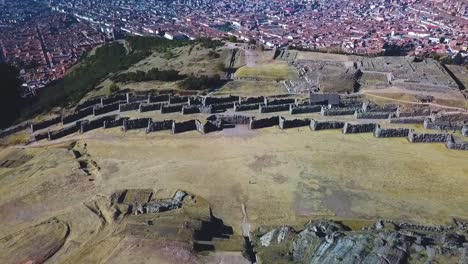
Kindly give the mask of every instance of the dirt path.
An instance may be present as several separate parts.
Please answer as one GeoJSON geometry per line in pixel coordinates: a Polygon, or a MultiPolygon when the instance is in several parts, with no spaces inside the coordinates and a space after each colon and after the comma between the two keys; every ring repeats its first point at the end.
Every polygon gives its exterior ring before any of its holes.
{"type": "Polygon", "coordinates": [[[364,92],[362,94],[373,97],[388,100],[398,102],[406,103],[410,104],[425,105],[430,105],[442,108],[457,110],[459,111],[466,112],[467,110],[463,108],[447,106],[442,105],[433,103],[425,103],[409,101],[405,100],[395,99],[368,93],[364,92]]]}

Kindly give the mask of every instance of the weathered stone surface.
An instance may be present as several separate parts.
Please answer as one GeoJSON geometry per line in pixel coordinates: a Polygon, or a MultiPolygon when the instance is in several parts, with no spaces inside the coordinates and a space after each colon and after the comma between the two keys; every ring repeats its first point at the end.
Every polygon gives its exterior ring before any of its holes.
{"type": "Polygon", "coordinates": [[[79,121],[74,124],[63,128],[58,130],[48,132],[48,138],[49,140],[53,140],[58,139],[77,132],[80,130],[80,126],[81,122],[79,121]]]}
{"type": "Polygon", "coordinates": [[[211,107],[211,113],[215,113],[227,111],[225,110],[229,109],[234,108],[234,102],[226,102],[228,103],[212,104],[208,105],[211,107]]]}
{"type": "Polygon", "coordinates": [[[182,114],[185,115],[192,114],[201,113],[201,111],[199,107],[197,106],[192,105],[188,106],[183,106],[182,109],[182,114]]]}
{"type": "Polygon", "coordinates": [[[76,106],[75,111],[79,111],[79,110],[83,109],[96,105],[100,105],[101,103],[101,97],[97,97],[97,98],[88,99],[81,103],[76,106]]]}
{"type": "Polygon", "coordinates": [[[283,117],[279,117],[279,128],[281,129],[285,129],[298,127],[309,126],[310,124],[310,119],[297,119],[287,120],[283,117]]]}
{"type": "Polygon", "coordinates": [[[33,141],[37,141],[48,138],[48,132],[41,132],[43,133],[39,133],[33,134],[31,136],[31,140],[33,141]]]}
{"type": "Polygon", "coordinates": [[[189,97],[183,96],[170,96],[169,99],[169,104],[188,104],[189,100],[189,97]]]}
{"type": "Polygon", "coordinates": [[[285,111],[289,111],[290,106],[288,105],[290,104],[282,104],[280,105],[260,105],[259,108],[259,112],[262,113],[267,113],[285,111]]]}
{"type": "Polygon", "coordinates": [[[1,131],[0,132],[0,138],[2,138],[26,129],[30,128],[31,124],[28,122],[23,122],[23,123],[7,128],[1,131]]]}
{"type": "Polygon", "coordinates": [[[363,124],[355,124],[345,123],[344,127],[343,128],[343,132],[344,134],[353,133],[365,133],[374,132],[376,126],[377,125],[373,123],[363,124]]]}
{"type": "Polygon", "coordinates": [[[161,107],[166,104],[168,103],[166,102],[160,102],[158,103],[141,103],[138,110],[139,112],[143,112],[154,111],[161,110],[161,107]]]}
{"type": "Polygon", "coordinates": [[[125,131],[135,129],[141,129],[145,128],[146,129],[152,120],[150,119],[152,118],[140,118],[138,119],[132,119],[124,120],[123,123],[123,130],[125,131]]]}
{"type": "Polygon", "coordinates": [[[169,100],[169,94],[162,94],[160,95],[150,95],[148,99],[148,103],[153,103],[164,102],[168,102],[169,100]]]}
{"type": "Polygon", "coordinates": [[[239,96],[230,96],[220,97],[216,97],[206,96],[208,97],[203,97],[202,102],[203,105],[206,106],[214,104],[220,104],[238,102],[239,100],[239,96]]]}
{"type": "Polygon", "coordinates": [[[468,125],[464,125],[462,129],[462,135],[466,137],[468,137],[468,125]]]}
{"type": "Polygon", "coordinates": [[[446,130],[460,130],[463,128],[464,124],[463,122],[456,122],[441,120],[433,120],[429,118],[424,119],[424,128],[427,129],[446,130]]]}
{"type": "Polygon", "coordinates": [[[358,119],[386,119],[390,118],[393,114],[394,113],[388,112],[368,112],[356,111],[354,114],[355,118],[358,119]]]}
{"type": "Polygon", "coordinates": [[[161,108],[161,113],[168,113],[181,112],[184,105],[185,104],[179,104],[173,105],[170,104],[166,105],[162,105],[161,108]]]}
{"type": "Polygon", "coordinates": [[[251,104],[235,104],[234,107],[234,111],[238,112],[241,111],[245,111],[258,110],[260,106],[261,105],[265,105],[262,103],[255,103],[251,104]]]}
{"type": "Polygon", "coordinates": [[[107,97],[102,97],[101,100],[101,105],[105,105],[112,104],[117,102],[121,102],[126,101],[125,102],[127,101],[127,97],[126,94],[117,94],[107,97]]]}
{"type": "Polygon", "coordinates": [[[196,120],[196,123],[197,131],[201,133],[201,134],[205,134],[213,132],[222,130],[223,128],[222,122],[218,120],[213,120],[215,121],[208,120],[208,121],[204,123],[200,122],[202,121],[196,120]]]}
{"type": "Polygon", "coordinates": [[[123,126],[124,119],[125,120],[131,119],[128,117],[123,117],[115,120],[108,121],[104,121],[103,124],[103,128],[105,129],[110,128],[119,127],[123,126]]]}
{"type": "Polygon", "coordinates": [[[104,127],[103,126],[105,121],[110,121],[115,120],[116,116],[114,115],[110,115],[108,116],[104,116],[94,120],[88,121],[88,120],[81,122],[80,127],[80,133],[84,133],[91,130],[104,127]]]}
{"type": "Polygon", "coordinates": [[[144,102],[148,103],[149,95],[147,94],[135,94],[127,93],[126,95],[127,103],[144,102]]]}
{"type": "Polygon", "coordinates": [[[179,122],[174,121],[172,124],[172,132],[173,134],[186,132],[189,131],[197,130],[197,125],[196,121],[198,120],[187,120],[189,121],[179,122]]]}
{"type": "Polygon", "coordinates": [[[239,124],[243,124],[245,125],[250,123],[250,120],[251,116],[241,115],[212,115],[207,118],[207,120],[215,121],[218,120],[226,124],[235,124],[233,125],[239,124]]]}
{"type": "Polygon", "coordinates": [[[422,116],[417,116],[419,117],[406,117],[392,118],[390,119],[390,123],[403,124],[423,124],[426,117],[422,116]]]}
{"type": "Polygon", "coordinates": [[[239,104],[243,105],[254,104],[264,104],[265,101],[265,97],[261,96],[257,97],[253,97],[239,98],[239,104]]]}
{"type": "Polygon", "coordinates": [[[330,121],[319,121],[312,119],[310,125],[311,130],[316,130],[335,129],[339,129],[343,128],[345,123],[344,122],[330,121]]]}
{"type": "Polygon", "coordinates": [[[155,121],[152,120],[148,125],[147,129],[146,130],[147,133],[152,132],[167,130],[171,130],[172,128],[173,120],[155,121]]]}
{"type": "Polygon", "coordinates": [[[96,116],[119,110],[119,108],[120,102],[117,102],[113,103],[101,106],[95,106],[93,109],[93,115],[96,116]]]}
{"type": "Polygon", "coordinates": [[[190,97],[188,103],[188,105],[193,106],[199,105],[203,105],[203,101],[201,97],[190,97]]]}
{"type": "Polygon", "coordinates": [[[181,208],[183,205],[184,198],[188,196],[186,192],[178,190],[174,195],[173,198],[156,200],[154,201],[150,201],[142,205],[138,206],[134,214],[158,213],[176,209],[181,208]]]}
{"type": "Polygon", "coordinates": [[[62,117],[62,124],[68,124],[79,120],[90,115],[93,115],[93,107],[88,107],[72,114],[67,115],[62,117]]]}
{"type": "Polygon", "coordinates": [[[119,104],[119,112],[123,112],[130,111],[139,110],[139,109],[141,102],[130,102],[132,103],[119,104]]]}
{"type": "Polygon", "coordinates": [[[381,128],[380,125],[376,125],[374,133],[374,136],[378,138],[398,137],[407,137],[409,133],[409,129],[403,128],[381,128]]]}
{"type": "Polygon", "coordinates": [[[354,114],[356,110],[355,108],[332,108],[322,107],[320,114],[323,116],[330,116],[349,115],[354,115],[354,114]]]}
{"type": "Polygon", "coordinates": [[[263,128],[270,127],[274,126],[279,125],[279,118],[278,116],[274,116],[274,117],[259,119],[255,119],[255,117],[251,117],[250,120],[249,125],[249,129],[258,129],[263,128]]]}
{"type": "Polygon", "coordinates": [[[264,103],[266,106],[281,105],[285,105],[294,104],[296,103],[296,99],[292,98],[266,98],[264,99],[264,103]]]}
{"type": "Polygon", "coordinates": [[[426,133],[418,134],[414,133],[414,130],[410,130],[408,136],[408,141],[412,143],[431,143],[440,142],[445,143],[447,140],[447,134],[436,134],[426,133]]]}
{"type": "Polygon", "coordinates": [[[296,106],[292,104],[290,106],[289,113],[292,114],[296,114],[311,113],[320,112],[322,108],[321,106],[317,105],[306,105],[296,106]]]}
{"type": "Polygon", "coordinates": [[[396,113],[399,108],[400,107],[396,104],[386,104],[382,106],[379,106],[374,103],[370,103],[369,101],[365,101],[362,106],[362,110],[365,112],[394,112],[396,113]]]}
{"type": "Polygon", "coordinates": [[[49,127],[53,125],[58,124],[62,121],[62,117],[60,116],[53,118],[40,122],[32,124],[31,125],[31,132],[33,132],[49,127]]]}
{"type": "Polygon", "coordinates": [[[452,135],[447,135],[447,138],[446,145],[448,149],[464,150],[468,150],[468,142],[465,142],[461,140],[455,140],[454,136],[452,135]]]}

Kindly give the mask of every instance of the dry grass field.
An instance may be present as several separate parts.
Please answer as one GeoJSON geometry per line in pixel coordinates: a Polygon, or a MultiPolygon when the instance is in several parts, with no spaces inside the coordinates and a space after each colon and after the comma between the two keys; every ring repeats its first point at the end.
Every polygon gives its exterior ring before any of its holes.
{"type": "Polygon", "coordinates": [[[238,69],[235,74],[235,77],[240,78],[249,78],[261,80],[273,80],[273,81],[277,80],[296,79],[298,76],[298,74],[294,67],[287,65],[289,64],[276,62],[275,63],[261,64],[257,64],[256,66],[248,67],[250,66],[245,66],[238,69]]]}
{"type": "Polygon", "coordinates": [[[286,93],[285,89],[280,83],[267,81],[255,81],[239,80],[235,80],[225,84],[225,85],[214,94],[219,95],[227,95],[232,94],[230,95],[249,96],[268,96],[282,94],[286,93]]]}

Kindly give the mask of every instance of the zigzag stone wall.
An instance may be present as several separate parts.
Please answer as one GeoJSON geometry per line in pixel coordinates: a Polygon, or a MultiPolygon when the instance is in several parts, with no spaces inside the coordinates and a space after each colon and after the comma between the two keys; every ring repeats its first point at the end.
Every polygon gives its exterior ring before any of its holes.
{"type": "Polygon", "coordinates": [[[199,97],[190,97],[188,103],[188,104],[192,106],[193,105],[202,105],[203,103],[203,99],[199,97]]]}
{"type": "Polygon", "coordinates": [[[264,104],[265,100],[265,97],[263,96],[258,96],[260,97],[255,97],[239,98],[239,104],[243,105],[243,104],[247,105],[252,104],[264,104]]]}
{"type": "Polygon", "coordinates": [[[172,124],[172,132],[173,134],[186,132],[189,131],[197,130],[197,120],[187,120],[189,121],[179,122],[174,121],[172,124]]]}
{"type": "Polygon", "coordinates": [[[343,128],[343,132],[344,134],[355,133],[365,133],[374,132],[376,126],[377,125],[373,123],[365,124],[355,124],[345,123],[344,127],[343,128]]]}
{"type": "Polygon", "coordinates": [[[103,124],[103,128],[105,129],[110,128],[119,127],[123,126],[123,121],[131,119],[128,117],[124,117],[109,121],[104,121],[103,124]]]}
{"type": "Polygon", "coordinates": [[[401,124],[423,124],[425,119],[425,117],[401,117],[397,118],[392,118],[390,119],[390,123],[401,124]]]}
{"type": "Polygon", "coordinates": [[[374,136],[378,138],[398,137],[407,137],[409,133],[409,129],[403,128],[381,128],[380,125],[376,125],[374,133],[374,136]]]}
{"type": "Polygon", "coordinates": [[[259,109],[260,105],[264,105],[259,103],[254,103],[252,104],[235,104],[234,107],[234,111],[238,112],[242,111],[246,111],[257,110],[259,109]]]}
{"type": "Polygon", "coordinates": [[[259,108],[259,112],[262,113],[267,113],[285,111],[289,111],[290,106],[288,105],[290,104],[280,104],[278,105],[260,105],[259,108]]]}
{"type": "Polygon", "coordinates": [[[356,111],[354,114],[355,118],[358,119],[386,119],[390,118],[393,114],[389,112],[368,112],[356,111]]]}
{"type": "Polygon", "coordinates": [[[220,104],[238,102],[239,100],[239,96],[229,96],[225,97],[204,97],[202,100],[202,104],[205,106],[215,104],[220,104]]]}
{"type": "Polygon", "coordinates": [[[223,123],[224,124],[232,124],[236,125],[237,124],[241,124],[245,125],[250,123],[251,116],[237,115],[212,115],[207,118],[207,120],[214,121],[219,121],[223,123]]]}
{"type": "Polygon", "coordinates": [[[250,120],[249,125],[249,129],[257,129],[275,126],[279,125],[279,118],[278,116],[274,116],[274,117],[259,119],[255,119],[255,117],[251,117],[250,120]]]}
{"type": "Polygon", "coordinates": [[[134,95],[127,93],[127,103],[144,102],[144,101],[148,102],[149,97],[150,96],[146,94],[142,95],[134,95]]]}
{"type": "Polygon", "coordinates": [[[35,132],[35,131],[43,129],[51,126],[57,124],[61,123],[63,117],[59,116],[58,117],[50,119],[40,122],[33,124],[31,124],[31,132],[35,132]]]}
{"type": "Polygon", "coordinates": [[[331,116],[348,115],[354,115],[356,109],[352,108],[330,108],[322,107],[320,114],[323,116],[331,116]]]}
{"type": "Polygon", "coordinates": [[[292,103],[290,106],[289,113],[292,114],[297,114],[312,113],[321,112],[322,107],[319,105],[310,105],[294,106],[292,103]]]}
{"type": "Polygon", "coordinates": [[[112,96],[106,97],[102,97],[101,100],[101,105],[103,105],[112,104],[117,102],[122,103],[127,102],[127,98],[126,94],[117,94],[112,96]]]}
{"type": "Polygon", "coordinates": [[[442,142],[446,142],[447,140],[447,134],[434,134],[426,133],[418,134],[414,133],[414,130],[410,130],[408,136],[408,141],[412,143],[429,143],[442,142]]]}
{"type": "Polygon", "coordinates": [[[63,116],[62,120],[62,124],[68,124],[76,121],[90,115],[93,115],[94,108],[93,107],[89,107],[85,109],[84,109],[69,115],[65,116],[63,116]]]}
{"type": "Polygon", "coordinates": [[[141,103],[139,102],[130,102],[132,103],[120,104],[119,107],[119,112],[123,112],[130,111],[138,110],[140,106],[141,103]]]}
{"type": "Polygon", "coordinates": [[[93,110],[93,115],[96,116],[111,112],[119,110],[119,107],[120,103],[118,102],[116,102],[114,103],[101,106],[95,106],[93,110]]]}
{"type": "Polygon", "coordinates": [[[318,130],[335,129],[339,129],[343,128],[345,123],[344,122],[328,121],[317,121],[313,119],[312,119],[310,123],[310,126],[311,130],[318,130]]]}
{"type": "Polygon", "coordinates": [[[80,133],[83,133],[94,129],[101,128],[104,126],[104,122],[106,121],[110,121],[115,120],[116,116],[114,115],[112,115],[108,116],[104,116],[100,118],[93,120],[90,121],[86,120],[80,123],[80,133]]]}
{"type": "Polygon", "coordinates": [[[298,127],[309,126],[311,121],[309,120],[311,119],[297,119],[287,120],[283,117],[279,117],[279,128],[281,129],[285,129],[298,127]]]}
{"type": "Polygon", "coordinates": [[[166,102],[162,102],[158,103],[141,103],[139,106],[139,112],[145,112],[152,111],[161,110],[162,106],[166,104],[166,102]]]}
{"type": "Polygon", "coordinates": [[[189,100],[189,97],[181,96],[170,96],[169,99],[169,104],[188,104],[189,100]]]}
{"type": "Polygon", "coordinates": [[[181,112],[184,105],[182,104],[172,105],[168,104],[170,105],[162,105],[161,109],[161,113],[170,113],[181,112]]]}
{"type": "Polygon", "coordinates": [[[221,121],[213,121],[209,120],[205,123],[203,124],[201,121],[197,120],[196,121],[196,125],[197,129],[200,133],[205,134],[222,130],[223,129],[221,121]]]}
{"type": "Polygon", "coordinates": [[[456,142],[456,141],[452,135],[448,135],[447,138],[446,144],[447,148],[451,149],[464,150],[468,151],[468,142],[462,142],[464,141],[456,142]]]}
{"type": "Polygon", "coordinates": [[[173,120],[166,120],[162,121],[150,121],[147,127],[146,131],[147,133],[152,132],[167,130],[171,130],[172,128],[173,120]]]}
{"type": "Polygon", "coordinates": [[[227,109],[234,108],[234,102],[227,102],[229,103],[215,104],[211,104],[211,113],[222,112],[226,111],[227,109]]]}
{"type": "Polygon", "coordinates": [[[123,123],[123,130],[125,131],[135,129],[140,129],[144,128],[146,129],[152,120],[151,118],[141,118],[137,119],[132,119],[124,120],[123,123]]]}
{"type": "Polygon", "coordinates": [[[184,115],[193,114],[201,113],[201,111],[199,107],[197,106],[183,106],[182,110],[182,114],[184,115]]]}
{"type": "Polygon", "coordinates": [[[76,106],[75,110],[77,111],[83,109],[87,108],[91,106],[97,105],[102,103],[100,96],[99,98],[94,98],[87,100],[80,104],[76,106]]]}
{"type": "Polygon", "coordinates": [[[273,99],[272,99],[266,98],[264,100],[264,104],[268,106],[279,105],[285,105],[294,104],[296,103],[296,99],[292,98],[273,99]]]}
{"type": "Polygon", "coordinates": [[[74,124],[63,128],[58,130],[48,132],[48,138],[49,140],[53,140],[58,139],[77,132],[80,130],[80,126],[81,122],[79,121],[74,124]]]}
{"type": "Polygon", "coordinates": [[[47,139],[49,134],[48,132],[41,132],[43,133],[32,134],[31,136],[31,140],[34,141],[38,141],[43,139],[47,139]]]}
{"type": "Polygon", "coordinates": [[[455,122],[439,120],[431,120],[430,118],[426,118],[424,121],[424,128],[427,129],[447,130],[461,130],[463,127],[463,123],[459,122],[455,122]]]}
{"type": "Polygon", "coordinates": [[[161,95],[150,95],[148,99],[148,103],[167,102],[169,101],[169,97],[171,97],[167,94],[163,94],[161,95]]]}

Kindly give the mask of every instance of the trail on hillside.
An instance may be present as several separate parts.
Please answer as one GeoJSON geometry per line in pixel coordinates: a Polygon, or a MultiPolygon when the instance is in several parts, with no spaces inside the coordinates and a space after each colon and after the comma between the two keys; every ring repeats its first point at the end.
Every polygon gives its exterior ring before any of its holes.
{"type": "Polygon", "coordinates": [[[426,103],[409,101],[405,100],[395,99],[377,95],[364,92],[362,94],[373,97],[387,100],[405,103],[411,104],[424,105],[430,105],[443,108],[452,109],[464,112],[468,111],[467,110],[463,108],[448,106],[438,104],[434,103],[426,103]]]}

